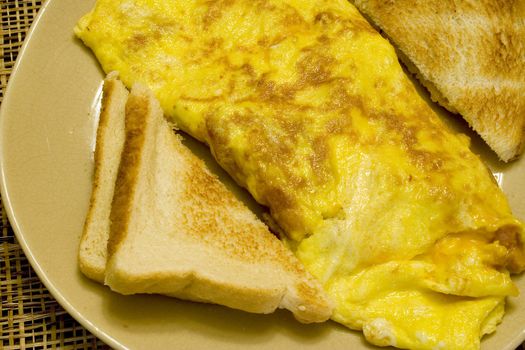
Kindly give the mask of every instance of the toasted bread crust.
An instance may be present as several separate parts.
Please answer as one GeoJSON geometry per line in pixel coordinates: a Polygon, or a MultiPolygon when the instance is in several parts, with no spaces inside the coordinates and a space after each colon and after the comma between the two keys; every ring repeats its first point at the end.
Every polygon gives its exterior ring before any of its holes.
{"type": "Polygon", "coordinates": [[[128,229],[131,212],[135,199],[136,190],[140,167],[144,154],[142,150],[146,141],[146,133],[151,131],[147,129],[153,126],[145,121],[150,112],[149,108],[149,104],[146,96],[134,96],[128,99],[126,106],[126,118],[125,122],[126,138],[117,177],[115,187],[110,217],[111,225],[107,248],[108,254],[108,259],[110,259],[120,243],[124,239],[128,229]]]}
{"type": "MultiPolygon", "coordinates": [[[[104,172],[106,164],[106,159],[109,155],[105,152],[111,152],[107,148],[108,139],[112,137],[110,128],[115,127],[111,125],[120,121],[112,119],[122,118],[118,114],[118,109],[124,104],[128,94],[123,84],[117,79],[119,75],[115,72],[111,72],[104,81],[103,88],[102,101],[96,137],[96,145],[94,155],[94,165],[93,186],[89,206],[84,225],[80,242],[78,259],[80,270],[88,277],[99,282],[103,282],[104,278],[106,251],[105,243],[99,247],[93,245],[92,241],[100,234],[98,225],[105,225],[97,221],[104,220],[99,217],[102,214],[108,216],[104,219],[109,221],[109,213],[99,213],[99,209],[103,203],[102,193],[107,190],[104,187],[106,184],[104,172]],[[103,258],[96,258],[98,254],[103,258]]],[[[108,233],[104,231],[104,236],[108,233]]]]}
{"type": "Polygon", "coordinates": [[[525,62],[525,1],[486,0],[471,2],[453,0],[416,2],[407,0],[382,1],[366,0],[354,0],[355,4],[382,30],[403,54],[404,61],[430,91],[433,99],[452,111],[460,113],[470,125],[504,161],[512,160],[522,153],[525,146],[525,62]]]}

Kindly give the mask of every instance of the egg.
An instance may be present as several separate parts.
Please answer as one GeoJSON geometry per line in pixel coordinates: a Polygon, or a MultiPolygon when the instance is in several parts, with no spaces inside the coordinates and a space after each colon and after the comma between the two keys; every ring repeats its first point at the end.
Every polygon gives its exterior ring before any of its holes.
{"type": "Polygon", "coordinates": [[[285,242],[323,286],[336,304],[332,319],[354,329],[360,329],[372,344],[422,349],[478,349],[481,336],[493,332],[503,316],[505,297],[518,294],[508,272],[521,272],[525,266],[523,223],[514,218],[504,195],[482,161],[470,151],[468,137],[451,133],[418,93],[400,65],[394,49],[346,0],[183,0],[98,0],[94,10],[81,19],[74,31],[94,53],[106,72],[117,70],[128,87],[139,81],[154,90],[167,117],[192,136],[208,144],[219,164],[260,203],[268,207],[273,219],[286,235],[285,242]]]}

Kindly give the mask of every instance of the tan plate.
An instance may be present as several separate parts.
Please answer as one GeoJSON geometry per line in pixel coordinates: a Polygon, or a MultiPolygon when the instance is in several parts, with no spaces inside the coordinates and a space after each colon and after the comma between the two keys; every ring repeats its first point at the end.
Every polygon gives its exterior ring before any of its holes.
{"type": "MultiPolygon", "coordinates": [[[[48,0],[27,39],[11,78],[2,107],[0,119],[0,138],[3,200],[16,235],[28,258],[41,279],[62,306],[83,325],[111,346],[118,348],[149,349],[153,348],[206,349],[302,349],[313,348],[340,349],[360,349],[373,348],[365,344],[362,335],[331,322],[319,325],[303,325],[296,322],[288,312],[280,311],[272,315],[253,315],[217,306],[186,302],[159,296],[140,296],[124,297],[86,279],[78,272],[76,260],[77,247],[90,193],[94,136],[97,119],[94,111],[99,98],[103,74],[90,52],[74,37],[72,29],[78,18],[92,7],[94,1],[78,0],[62,1],[48,0]]],[[[475,150],[485,154],[484,158],[496,173],[518,217],[525,219],[525,158],[508,166],[502,166],[478,139],[474,137],[475,150]]],[[[483,341],[483,349],[514,349],[525,337],[525,299],[525,294],[508,302],[506,317],[496,333],[483,341]]],[[[204,158],[210,155],[198,144],[189,142],[204,158]]],[[[523,276],[516,279],[519,286],[525,292],[525,280],[523,276]]]]}

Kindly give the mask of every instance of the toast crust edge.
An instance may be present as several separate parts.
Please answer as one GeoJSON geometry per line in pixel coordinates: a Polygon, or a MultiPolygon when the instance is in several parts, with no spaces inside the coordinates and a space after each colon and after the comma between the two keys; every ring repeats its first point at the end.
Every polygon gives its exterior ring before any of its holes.
{"type": "Polygon", "coordinates": [[[123,84],[119,81],[117,72],[110,72],[104,81],[102,89],[102,97],[101,110],[99,116],[99,122],[96,134],[96,142],[94,154],[94,167],[93,182],[89,205],[84,224],[78,248],[77,259],[81,272],[89,278],[101,283],[104,281],[105,266],[96,266],[89,261],[89,259],[82,250],[91,232],[95,213],[95,208],[98,204],[102,183],[101,175],[105,154],[104,142],[107,134],[110,121],[112,117],[111,112],[114,103],[120,103],[116,99],[122,98],[127,99],[128,93],[123,84]]]}

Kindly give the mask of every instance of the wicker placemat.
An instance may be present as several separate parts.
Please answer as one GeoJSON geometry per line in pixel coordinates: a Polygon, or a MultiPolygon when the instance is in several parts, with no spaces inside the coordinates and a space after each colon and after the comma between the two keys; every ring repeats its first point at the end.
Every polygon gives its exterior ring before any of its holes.
{"type": "MultiPolygon", "coordinates": [[[[4,207],[0,201],[1,228],[0,243],[0,288],[1,304],[0,333],[0,349],[105,349],[109,348],[75,321],[56,301],[40,281],[28,262],[16,239],[7,219],[4,207]]],[[[0,104],[11,71],[26,33],[40,8],[45,1],[27,0],[0,0],[0,104]]]]}

